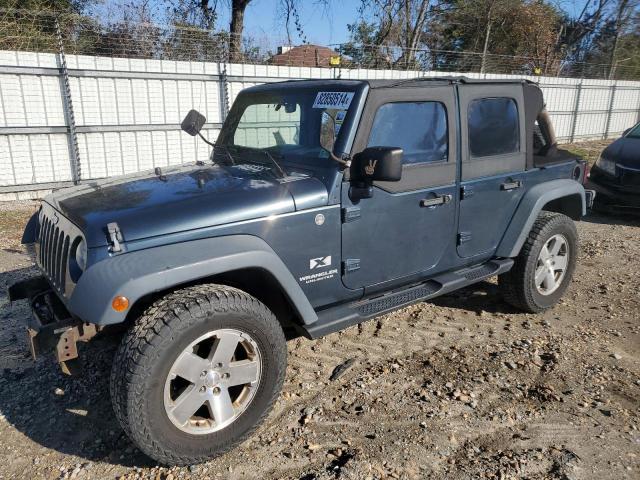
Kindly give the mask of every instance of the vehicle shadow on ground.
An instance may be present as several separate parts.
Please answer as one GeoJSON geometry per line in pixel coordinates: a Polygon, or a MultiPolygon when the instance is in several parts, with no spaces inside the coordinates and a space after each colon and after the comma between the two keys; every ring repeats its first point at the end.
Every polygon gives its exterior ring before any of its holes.
{"type": "Polygon", "coordinates": [[[632,226],[636,227],[640,226],[640,215],[620,214],[612,214],[608,213],[591,211],[586,216],[582,218],[582,221],[595,224],[606,225],[619,225],[632,226]]]}
{"type": "Polygon", "coordinates": [[[52,354],[44,356],[35,362],[31,359],[24,323],[31,313],[27,301],[20,301],[9,304],[5,291],[7,286],[34,273],[32,267],[0,273],[0,287],[2,291],[0,306],[0,412],[9,424],[37,444],[64,454],[78,457],[91,461],[100,461],[130,467],[154,466],[153,461],[136,449],[122,431],[112,410],[109,393],[109,376],[112,358],[118,343],[118,337],[97,337],[89,344],[79,344],[80,356],[83,360],[83,371],[79,376],[69,377],[62,373],[52,354]]]}
{"type": "Polygon", "coordinates": [[[429,301],[437,306],[455,309],[460,309],[476,313],[480,316],[483,312],[490,313],[513,314],[522,312],[504,301],[498,286],[495,282],[487,281],[483,281],[429,301]]]}

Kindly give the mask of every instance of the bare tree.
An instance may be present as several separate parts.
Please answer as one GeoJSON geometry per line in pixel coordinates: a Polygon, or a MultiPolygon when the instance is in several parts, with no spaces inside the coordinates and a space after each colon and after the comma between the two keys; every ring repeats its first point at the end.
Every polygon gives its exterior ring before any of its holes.
{"type": "Polygon", "coordinates": [[[637,0],[619,0],[615,13],[613,39],[613,45],[611,51],[609,77],[610,79],[614,78],[617,64],[617,56],[620,38],[625,32],[637,11],[639,3],[637,0]]]}
{"type": "Polygon", "coordinates": [[[352,33],[352,45],[348,49],[353,50],[357,42],[364,40],[363,52],[357,56],[369,58],[375,66],[401,66],[406,67],[413,66],[416,62],[416,53],[423,40],[425,27],[432,5],[431,0],[361,0],[360,13],[361,18],[359,22],[348,26],[352,33]]]}
{"type": "Polygon", "coordinates": [[[426,1],[404,0],[399,9],[400,17],[403,21],[403,26],[401,32],[403,53],[396,63],[406,66],[412,66],[415,62],[417,48],[426,23],[428,8],[430,5],[430,1],[426,1]]]}
{"type": "Polygon", "coordinates": [[[241,60],[242,54],[241,55],[242,47],[242,36],[244,24],[244,16],[246,8],[251,1],[252,0],[231,0],[231,16],[229,34],[230,32],[230,38],[229,53],[230,61],[237,61],[241,60]]]}
{"type": "Polygon", "coordinates": [[[583,8],[580,13],[576,18],[567,18],[561,28],[557,46],[558,49],[563,48],[573,60],[580,60],[587,53],[588,48],[585,44],[594,36],[607,12],[612,0],[587,0],[584,4],[583,8]]]}
{"type": "MultiPolygon", "coordinates": [[[[277,4],[276,13],[277,17],[283,19],[287,38],[288,46],[293,44],[291,28],[293,26],[297,35],[303,43],[309,43],[305,33],[303,24],[300,15],[301,8],[305,5],[309,5],[310,2],[303,3],[303,0],[278,0],[277,4]]],[[[312,5],[314,9],[320,8],[322,17],[327,17],[327,21],[331,22],[330,16],[330,12],[332,5],[332,0],[315,0],[312,5]]]]}

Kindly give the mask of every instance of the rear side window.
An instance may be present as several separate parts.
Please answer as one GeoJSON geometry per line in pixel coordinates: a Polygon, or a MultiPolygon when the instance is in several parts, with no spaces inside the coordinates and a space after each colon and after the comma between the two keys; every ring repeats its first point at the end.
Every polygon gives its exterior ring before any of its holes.
{"type": "Polygon", "coordinates": [[[403,164],[414,164],[447,161],[448,155],[448,138],[447,113],[443,104],[439,102],[399,102],[385,104],[379,108],[374,119],[367,146],[399,147],[403,149],[403,164]]]}
{"type": "Polygon", "coordinates": [[[468,128],[470,153],[472,157],[485,157],[520,152],[520,135],[517,104],[514,99],[498,97],[473,100],[470,104],[468,111],[468,128]]]}

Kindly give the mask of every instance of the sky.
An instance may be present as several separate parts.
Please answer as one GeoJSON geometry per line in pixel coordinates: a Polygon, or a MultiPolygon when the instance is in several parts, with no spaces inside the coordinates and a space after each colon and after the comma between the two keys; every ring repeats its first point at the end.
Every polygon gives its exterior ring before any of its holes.
{"type": "MultiPolygon", "coordinates": [[[[356,21],[359,15],[358,10],[361,4],[361,0],[331,0],[328,13],[316,0],[300,0],[300,15],[305,35],[310,43],[324,45],[347,42],[349,38],[347,25],[356,21]]],[[[260,39],[261,37],[273,39],[280,36],[283,44],[286,37],[283,18],[278,18],[277,5],[279,0],[254,0],[248,5],[245,15],[245,33],[260,39]]],[[[557,6],[571,14],[579,14],[587,0],[550,0],[557,6]]],[[[228,25],[228,9],[223,9],[219,25],[228,25]]],[[[295,28],[291,25],[292,43],[297,44],[302,42],[295,34],[295,28]]]]}
{"type": "MultiPolygon", "coordinates": [[[[356,21],[361,0],[332,0],[331,8],[327,11],[314,0],[301,0],[300,17],[304,32],[309,42],[313,44],[327,45],[346,42],[349,38],[347,25],[356,21]]],[[[287,37],[283,18],[278,15],[277,8],[278,0],[254,0],[248,5],[245,15],[245,33],[260,39],[260,37],[277,38],[284,44],[287,37]]],[[[295,33],[295,27],[291,24],[292,44],[302,43],[300,39],[295,33]]],[[[228,21],[228,13],[226,8],[222,13],[220,23],[225,25],[228,21]]]]}
{"type": "MultiPolygon", "coordinates": [[[[300,18],[307,41],[312,44],[327,45],[347,42],[349,38],[348,24],[356,22],[360,16],[358,10],[362,2],[361,0],[329,0],[329,8],[325,9],[318,0],[298,0],[300,18]]],[[[244,34],[253,38],[255,43],[261,44],[269,49],[275,49],[278,45],[287,45],[287,36],[282,15],[278,8],[279,0],[252,0],[247,7],[245,14],[245,27],[244,34]]],[[[577,15],[587,1],[592,2],[596,0],[549,0],[565,11],[573,15],[577,15]]],[[[230,8],[224,2],[219,2],[219,17],[217,23],[217,29],[227,29],[229,24],[230,8]]],[[[102,0],[102,4],[97,11],[121,11],[117,6],[127,0],[102,0]]],[[[303,43],[301,38],[296,34],[295,28],[292,22],[290,29],[292,37],[292,44],[297,45],[303,43]]]]}

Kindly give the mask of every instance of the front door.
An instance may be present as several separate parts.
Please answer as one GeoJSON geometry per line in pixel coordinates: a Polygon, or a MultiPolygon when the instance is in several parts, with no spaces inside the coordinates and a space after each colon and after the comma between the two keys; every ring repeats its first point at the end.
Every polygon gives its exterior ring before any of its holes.
{"type": "Polygon", "coordinates": [[[493,254],[507,227],[524,192],[526,154],[524,105],[522,84],[489,85],[475,84],[459,85],[461,128],[461,195],[459,216],[458,253],[460,257],[488,257],[493,254]]]}
{"type": "Polygon", "coordinates": [[[403,149],[403,166],[402,179],[398,182],[375,182],[372,197],[353,201],[349,194],[349,182],[344,182],[342,192],[343,220],[342,232],[343,270],[343,282],[346,287],[354,289],[380,285],[415,275],[427,275],[435,272],[447,245],[455,240],[455,207],[457,199],[456,177],[455,104],[453,86],[435,87],[392,88],[371,89],[354,144],[353,154],[369,146],[399,147],[403,149]]]}

